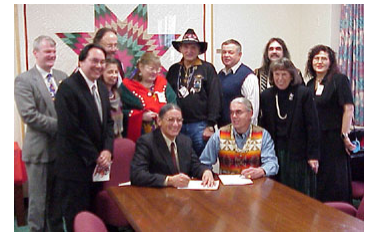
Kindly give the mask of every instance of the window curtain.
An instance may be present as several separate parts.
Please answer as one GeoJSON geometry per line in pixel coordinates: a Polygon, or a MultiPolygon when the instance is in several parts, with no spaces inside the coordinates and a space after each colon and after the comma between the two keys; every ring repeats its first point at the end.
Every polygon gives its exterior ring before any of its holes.
{"type": "Polygon", "coordinates": [[[340,40],[338,58],[338,62],[340,70],[342,73],[347,75],[350,80],[352,93],[354,97],[355,111],[354,115],[355,117],[355,125],[364,126],[364,4],[346,4],[341,6],[340,33],[340,40]]]}

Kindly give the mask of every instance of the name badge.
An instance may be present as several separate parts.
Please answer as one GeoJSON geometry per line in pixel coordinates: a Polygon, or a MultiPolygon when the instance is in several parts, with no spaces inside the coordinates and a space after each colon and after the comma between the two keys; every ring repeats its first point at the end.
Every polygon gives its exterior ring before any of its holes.
{"type": "Polygon", "coordinates": [[[319,84],[317,88],[316,93],[317,96],[321,96],[324,88],[324,85],[320,84],[319,84]]]}
{"type": "Polygon", "coordinates": [[[159,103],[167,103],[165,95],[165,92],[154,92],[157,94],[159,103]]]}
{"type": "Polygon", "coordinates": [[[180,90],[179,88],[179,93],[182,98],[184,98],[188,96],[189,94],[189,92],[187,88],[183,86],[181,86],[180,90]]]}

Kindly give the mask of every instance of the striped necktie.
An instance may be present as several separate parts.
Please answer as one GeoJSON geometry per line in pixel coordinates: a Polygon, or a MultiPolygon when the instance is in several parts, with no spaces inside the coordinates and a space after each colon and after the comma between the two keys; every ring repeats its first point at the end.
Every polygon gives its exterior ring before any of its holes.
{"type": "Polygon", "coordinates": [[[52,81],[52,74],[49,73],[46,78],[47,78],[48,88],[48,89],[50,93],[51,98],[54,100],[56,92],[56,90],[52,81]]]}
{"type": "Polygon", "coordinates": [[[97,107],[100,119],[101,123],[102,121],[102,111],[101,100],[97,92],[97,88],[96,85],[93,85],[92,88],[92,93],[97,107]]]}
{"type": "Polygon", "coordinates": [[[176,173],[179,173],[179,170],[177,164],[175,150],[175,144],[173,141],[171,144],[171,155],[172,161],[174,165],[174,167],[176,171],[176,173]]]}

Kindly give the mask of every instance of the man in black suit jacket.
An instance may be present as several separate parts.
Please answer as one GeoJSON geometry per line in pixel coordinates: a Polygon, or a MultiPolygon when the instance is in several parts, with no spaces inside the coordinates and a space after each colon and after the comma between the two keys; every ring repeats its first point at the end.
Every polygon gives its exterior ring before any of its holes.
{"type": "Polygon", "coordinates": [[[53,230],[63,230],[61,220],[64,216],[66,223],[67,231],[73,231],[73,221],[76,214],[83,210],[91,210],[91,202],[99,187],[92,180],[94,168],[98,165],[103,169],[108,168],[111,162],[111,156],[113,148],[113,122],[110,115],[110,105],[108,92],[103,83],[97,80],[104,70],[106,53],[100,45],[89,44],[81,52],[79,56],[79,71],[73,74],[61,84],[57,93],[55,103],[58,119],[58,135],[57,139],[58,151],[58,155],[55,163],[56,167],[56,177],[55,192],[53,197],[54,207],[51,219],[53,230]],[[94,98],[94,93],[97,94],[94,98]]]}
{"type": "Polygon", "coordinates": [[[182,116],[181,109],[177,106],[173,104],[167,104],[160,109],[158,121],[159,128],[150,133],[146,134],[139,138],[136,144],[136,150],[132,161],[131,162],[130,177],[132,185],[161,187],[165,186],[182,187],[187,186],[191,176],[192,177],[202,178],[203,186],[212,186],[214,182],[213,174],[206,166],[201,164],[195,152],[192,148],[192,144],[191,139],[186,136],[179,134],[182,126],[182,116]]]}

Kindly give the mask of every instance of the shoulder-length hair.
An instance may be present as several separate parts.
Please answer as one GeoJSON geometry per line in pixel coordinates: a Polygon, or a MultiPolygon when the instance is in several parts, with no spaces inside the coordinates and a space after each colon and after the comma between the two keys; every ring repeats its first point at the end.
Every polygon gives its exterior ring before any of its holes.
{"type": "Polygon", "coordinates": [[[137,62],[136,66],[137,70],[133,77],[133,79],[138,81],[141,82],[142,80],[141,73],[139,67],[139,65],[143,65],[144,66],[150,64],[154,64],[160,67],[161,65],[160,58],[153,53],[151,52],[146,52],[141,56],[137,62]]]}
{"type": "Polygon", "coordinates": [[[335,52],[328,46],[322,45],[317,45],[311,49],[308,54],[308,60],[306,64],[306,73],[305,71],[306,76],[313,77],[315,78],[317,76],[312,64],[314,56],[315,57],[321,51],[328,53],[330,64],[328,71],[326,75],[328,80],[331,80],[334,74],[338,73],[339,71],[337,64],[335,52]]]}
{"type": "Polygon", "coordinates": [[[271,80],[272,85],[274,85],[273,74],[274,71],[279,70],[285,70],[289,72],[292,78],[290,85],[293,86],[302,84],[303,80],[299,74],[298,71],[290,59],[284,57],[280,59],[271,63],[269,73],[269,77],[271,80]]]}
{"type": "Polygon", "coordinates": [[[274,37],[275,38],[271,38],[267,43],[265,47],[264,53],[263,55],[262,70],[267,73],[269,69],[271,61],[270,60],[268,57],[268,50],[271,43],[275,41],[279,43],[282,47],[283,51],[283,57],[290,59],[290,54],[284,41],[280,38],[274,37]]]}
{"type": "MultiPolygon", "coordinates": [[[[118,73],[119,75],[119,71],[120,63],[117,59],[109,57],[107,59],[106,57],[105,63],[106,69],[109,64],[113,64],[117,65],[118,73]]],[[[117,89],[118,85],[117,86],[118,82],[118,79],[116,83],[116,84],[112,86],[112,89],[113,91],[117,89]]],[[[105,82],[104,78],[103,80],[104,75],[102,74],[100,78],[101,79],[104,84],[105,82]]]]}

